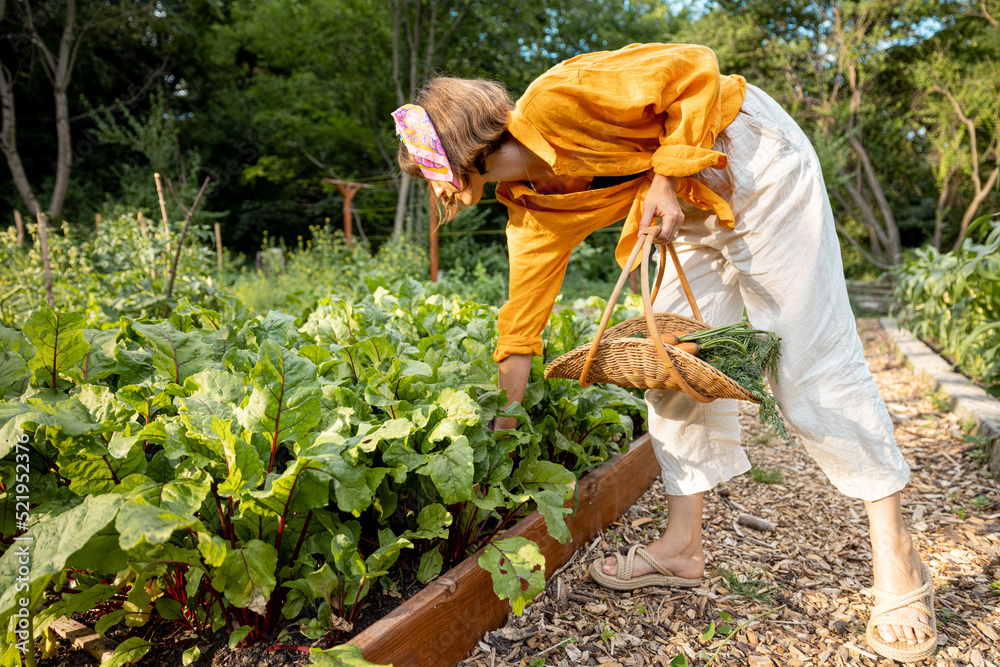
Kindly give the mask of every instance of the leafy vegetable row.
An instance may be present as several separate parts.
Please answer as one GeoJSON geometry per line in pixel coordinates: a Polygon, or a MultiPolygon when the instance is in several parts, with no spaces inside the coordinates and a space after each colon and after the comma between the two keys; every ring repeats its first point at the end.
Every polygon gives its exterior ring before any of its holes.
{"type": "MultiPolygon", "coordinates": [[[[538,360],[523,404],[505,412],[520,419],[517,431],[494,432],[487,426],[507,401],[495,387],[495,309],[425,291],[417,281],[403,281],[392,294],[382,287],[359,301],[323,298],[304,321],[274,311],[254,317],[237,301],[221,297],[215,311],[181,302],[168,321],[124,319],[104,329],[87,328],[84,316],[38,307],[20,331],[0,327],[0,481],[1,582],[16,581],[19,570],[14,537],[33,537],[30,571],[23,591],[7,585],[0,594],[0,621],[8,640],[0,664],[18,664],[13,617],[22,597],[28,597],[39,637],[54,618],[89,609],[100,612],[99,633],[123,621],[128,628],[173,623],[193,642],[225,627],[232,645],[280,637],[294,627],[336,645],[347,637],[373,585],[395,593],[408,575],[424,582],[488,543],[479,563],[492,573],[495,591],[519,613],[543,585],[544,561],[536,546],[520,538],[497,540],[495,536],[530,509],[540,510],[553,537],[568,539],[566,520],[577,477],[627,444],[645,404],[634,394],[618,388],[541,380],[545,360],[538,360]],[[31,525],[18,526],[17,496],[29,489],[31,525]],[[18,488],[17,455],[27,454],[29,478],[18,488]]],[[[546,340],[547,360],[589,339],[594,324],[567,308],[554,316],[546,340]]],[[[136,660],[153,646],[137,634],[121,643],[116,661],[136,660]]],[[[347,645],[329,654],[360,660],[347,645]]]]}

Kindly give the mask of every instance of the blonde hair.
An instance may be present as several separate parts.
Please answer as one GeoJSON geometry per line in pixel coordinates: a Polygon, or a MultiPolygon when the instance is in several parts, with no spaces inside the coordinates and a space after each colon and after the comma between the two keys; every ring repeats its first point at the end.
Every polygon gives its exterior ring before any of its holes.
{"type": "MultiPolygon", "coordinates": [[[[474,170],[481,174],[485,172],[485,158],[499,148],[505,138],[508,115],[513,106],[504,85],[491,80],[438,77],[427,82],[418,94],[415,103],[425,109],[440,139],[454,174],[464,186],[468,183],[467,176],[474,170]]],[[[404,145],[400,144],[397,157],[401,169],[412,177],[423,178],[419,167],[404,145]]],[[[463,207],[459,201],[451,199],[438,201],[442,224],[454,218],[463,207]]],[[[434,200],[432,191],[430,197],[434,200]]]]}

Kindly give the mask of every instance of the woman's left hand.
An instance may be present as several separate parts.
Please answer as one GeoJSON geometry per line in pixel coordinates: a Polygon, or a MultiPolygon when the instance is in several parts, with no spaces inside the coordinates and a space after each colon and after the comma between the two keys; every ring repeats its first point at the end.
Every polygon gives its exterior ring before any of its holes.
{"type": "Polygon", "coordinates": [[[684,220],[684,216],[676,195],[677,178],[656,174],[643,202],[643,214],[639,224],[640,233],[645,229],[650,226],[655,218],[660,218],[661,231],[654,238],[654,243],[667,243],[672,242],[684,220]]]}

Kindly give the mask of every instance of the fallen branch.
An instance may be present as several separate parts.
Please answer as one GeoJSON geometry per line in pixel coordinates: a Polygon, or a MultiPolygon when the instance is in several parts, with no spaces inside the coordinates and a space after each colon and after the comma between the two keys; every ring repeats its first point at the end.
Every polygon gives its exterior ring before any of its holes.
{"type": "Polygon", "coordinates": [[[749,514],[742,514],[737,518],[737,523],[755,529],[767,532],[776,532],[776,526],[769,521],[749,514]]]}
{"type": "Polygon", "coordinates": [[[879,660],[878,656],[872,653],[861,648],[855,644],[851,642],[845,642],[842,646],[872,660],[879,660]]]}

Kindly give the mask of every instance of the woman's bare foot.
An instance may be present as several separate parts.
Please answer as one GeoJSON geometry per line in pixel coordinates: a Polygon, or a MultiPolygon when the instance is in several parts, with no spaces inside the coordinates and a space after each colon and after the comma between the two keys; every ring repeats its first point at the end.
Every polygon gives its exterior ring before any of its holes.
{"type": "MultiPolygon", "coordinates": [[[[886,543],[873,551],[874,555],[873,560],[874,588],[890,593],[901,595],[912,592],[923,585],[921,574],[922,567],[919,554],[912,546],[908,535],[904,543],[893,546],[886,543]]],[[[924,643],[927,635],[921,630],[899,625],[879,625],[878,630],[883,640],[889,643],[896,641],[904,641],[910,644],[924,643]]],[[[893,611],[891,615],[914,620],[923,623],[931,622],[926,614],[912,607],[902,607],[893,611]]]]}
{"type": "MultiPolygon", "coordinates": [[[[873,587],[889,593],[900,595],[912,592],[923,585],[921,574],[922,567],[919,553],[914,549],[903,520],[899,492],[880,500],[866,503],[869,519],[873,558],[873,587]]],[[[879,633],[885,642],[903,641],[912,644],[918,644],[926,640],[926,635],[923,631],[904,626],[890,624],[877,626],[879,633]]],[[[926,614],[912,607],[902,607],[892,612],[891,615],[929,624],[930,620],[926,614]]]]}
{"type": "MultiPolygon", "coordinates": [[[[701,541],[701,527],[703,503],[703,493],[686,496],[668,496],[668,525],[662,537],[646,547],[646,551],[659,563],[678,577],[696,579],[703,575],[705,567],[705,557],[701,541]]],[[[654,571],[651,565],[641,558],[635,558],[632,576],[637,577],[654,571]]],[[[617,571],[617,561],[613,556],[603,560],[602,570],[607,574],[613,576],[617,571]]]]}
{"type": "MultiPolygon", "coordinates": [[[[669,531],[667,535],[652,543],[645,548],[646,552],[665,568],[678,577],[696,579],[703,575],[705,568],[705,557],[700,540],[691,544],[688,540],[670,538],[669,531]]],[[[636,577],[655,572],[651,565],[641,558],[636,558],[633,567],[632,576],[636,577]]],[[[617,560],[612,556],[603,561],[602,569],[606,574],[614,576],[618,569],[617,560]]]]}

